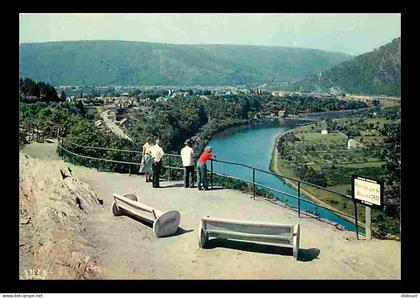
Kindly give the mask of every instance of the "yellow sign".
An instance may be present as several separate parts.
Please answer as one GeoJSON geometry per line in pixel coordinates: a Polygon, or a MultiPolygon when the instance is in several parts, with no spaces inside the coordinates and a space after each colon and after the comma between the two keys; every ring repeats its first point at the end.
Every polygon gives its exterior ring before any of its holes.
{"type": "Polygon", "coordinates": [[[380,184],[375,181],[370,180],[365,178],[358,177],[354,179],[354,198],[359,200],[362,201],[367,204],[376,205],[380,206],[381,204],[381,184],[380,184]]]}

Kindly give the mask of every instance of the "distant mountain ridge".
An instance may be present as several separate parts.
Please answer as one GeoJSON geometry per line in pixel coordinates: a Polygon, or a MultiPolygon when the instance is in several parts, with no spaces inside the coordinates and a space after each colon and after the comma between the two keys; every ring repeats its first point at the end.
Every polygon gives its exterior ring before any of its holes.
{"type": "Polygon", "coordinates": [[[399,96],[401,92],[401,38],[397,37],[389,43],[378,48],[373,51],[355,57],[339,64],[326,71],[311,76],[295,83],[289,88],[295,90],[302,90],[324,92],[336,91],[349,93],[394,95],[399,96]]]}
{"type": "Polygon", "coordinates": [[[306,76],[323,71],[332,66],[351,58],[351,56],[341,53],[310,49],[281,47],[248,46],[244,45],[181,45],[124,41],[69,41],[67,42],[26,43],[19,45],[19,53],[20,63],[19,70],[20,76],[42,81],[55,85],[198,85],[207,86],[275,83],[302,79],[306,76]]]}

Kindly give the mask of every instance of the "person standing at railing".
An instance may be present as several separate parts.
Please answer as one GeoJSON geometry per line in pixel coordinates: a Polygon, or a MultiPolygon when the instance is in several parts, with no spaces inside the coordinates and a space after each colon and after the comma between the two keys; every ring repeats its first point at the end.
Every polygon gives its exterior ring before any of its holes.
{"type": "Polygon", "coordinates": [[[152,182],[152,158],[150,152],[151,145],[152,139],[149,135],[146,139],[146,142],[143,146],[142,156],[140,169],[140,173],[144,173],[145,174],[146,182],[152,182]]]}
{"type": "Polygon", "coordinates": [[[164,154],[163,148],[159,146],[160,140],[161,139],[157,138],[154,145],[150,147],[150,152],[152,159],[152,184],[153,188],[159,188],[159,184],[160,174],[162,167],[162,159],[165,153],[164,154]]]}
{"type": "Polygon", "coordinates": [[[185,188],[189,187],[193,188],[194,186],[195,179],[194,174],[194,150],[191,148],[192,142],[190,139],[187,139],[184,144],[185,145],[180,152],[184,169],[184,186],[185,188]],[[191,177],[191,186],[189,185],[190,175],[191,177]]]}
{"type": "Polygon", "coordinates": [[[201,155],[197,163],[197,170],[199,178],[198,187],[199,190],[202,190],[204,187],[204,190],[208,190],[207,171],[207,167],[206,162],[211,159],[214,159],[215,157],[212,152],[212,148],[211,146],[207,146],[204,151],[201,155]]]}

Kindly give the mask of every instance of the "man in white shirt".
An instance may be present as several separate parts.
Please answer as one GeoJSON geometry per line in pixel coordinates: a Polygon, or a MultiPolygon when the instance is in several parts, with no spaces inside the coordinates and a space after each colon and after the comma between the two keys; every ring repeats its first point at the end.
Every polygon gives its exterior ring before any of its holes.
{"type": "Polygon", "coordinates": [[[194,152],[192,148],[191,149],[192,141],[189,139],[187,139],[184,144],[186,146],[182,148],[181,153],[182,162],[184,167],[184,186],[185,188],[189,187],[193,188],[194,186],[195,179],[194,174],[194,152]],[[191,186],[189,186],[189,178],[191,175],[191,186]]]}
{"type": "Polygon", "coordinates": [[[160,174],[162,167],[162,159],[165,153],[164,154],[163,148],[159,146],[160,140],[158,137],[155,142],[155,145],[151,146],[149,150],[152,158],[152,184],[153,188],[159,188],[159,184],[160,174]]]}

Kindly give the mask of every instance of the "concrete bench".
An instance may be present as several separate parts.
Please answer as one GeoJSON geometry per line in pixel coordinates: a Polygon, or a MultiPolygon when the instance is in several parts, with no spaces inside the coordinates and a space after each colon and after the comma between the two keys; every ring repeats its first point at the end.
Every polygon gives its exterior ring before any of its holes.
{"type": "Polygon", "coordinates": [[[249,222],[223,219],[217,218],[204,217],[200,220],[199,231],[199,248],[205,248],[210,236],[211,237],[226,239],[233,239],[257,242],[275,244],[282,247],[293,248],[293,256],[297,259],[299,251],[300,235],[300,228],[299,224],[293,225],[278,224],[255,222],[249,222]]]}
{"type": "Polygon", "coordinates": [[[133,194],[120,195],[113,193],[114,201],[112,208],[112,213],[116,216],[122,215],[123,213],[127,213],[138,218],[142,220],[153,224],[153,229],[155,236],[159,238],[161,237],[168,236],[173,234],[177,231],[180,221],[180,213],[175,210],[167,211],[163,212],[159,210],[149,206],[143,204],[137,201],[137,197],[133,194]]]}

